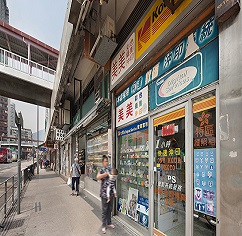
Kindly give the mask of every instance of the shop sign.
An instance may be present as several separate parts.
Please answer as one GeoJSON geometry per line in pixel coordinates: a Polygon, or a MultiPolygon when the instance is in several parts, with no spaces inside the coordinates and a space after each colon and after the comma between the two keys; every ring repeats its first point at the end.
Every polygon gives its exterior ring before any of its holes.
{"type": "Polygon", "coordinates": [[[56,134],[56,140],[59,141],[63,141],[64,139],[64,137],[66,133],[65,131],[60,129],[57,129],[55,130],[56,134]]]}
{"type": "Polygon", "coordinates": [[[186,60],[181,64],[173,69],[150,85],[150,110],[154,109],[170,101],[194,90],[200,88],[217,80],[218,80],[218,39],[216,39],[210,43],[195,54],[186,60]]]}
{"type": "Polygon", "coordinates": [[[114,85],[118,80],[129,68],[134,62],[135,60],[135,34],[133,33],[122,48],[111,62],[111,85],[114,85]]]}
{"type": "Polygon", "coordinates": [[[202,213],[216,217],[216,148],[210,149],[198,149],[194,150],[194,210],[202,213]]]}
{"type": "Polygon", "coordinates": [[[148,87],[145,87],[126,101],[116,108],[116,127],[118,127],[129,122],[134,120],[147,114],[148,114],[148,87]]]}
{"type": "Polygon", "coordinates": [[[135,35],[136,47],[136,59],[138,59],[149,47],[176,19],[186,8],[192,1],[193,0],[184,0],[174,13],[173,15],[171,11],[168,7],[167,7],[163,1],[157,0],[156,2],[150,10],[136,29],[135,35]]]}
{"type": "Polygon", "coordinates": [[[119,130],[118,131],[117,133],[118,137],[133,133],[139,131],[143,130],[148,128],[148,119],[144,119],[146,120],[143,120],[131,125],[119,130]]]}
{"type": "Polygon", "coordinates": [[[116,105],[118,106],[124,102],[129,98],[163,74],[173,68],[179,63],[180,63],[196,51],[203,47],[210,42],[216,38],[218,34],[218,27],[215,22],[215,18],[212,17],[207,21],[199,28],[193,33],[186,38],[182,40],[179,44],[166,54],[158,63],[145,73],[141,76],[122,92],[116,97],[116,105]]]}

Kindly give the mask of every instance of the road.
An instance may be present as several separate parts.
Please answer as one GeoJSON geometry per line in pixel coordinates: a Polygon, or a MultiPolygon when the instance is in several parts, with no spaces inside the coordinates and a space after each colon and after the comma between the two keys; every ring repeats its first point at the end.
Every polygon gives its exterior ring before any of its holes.
{"type": "MultiPolygon", "coordinates": [[[[12,176],[17,174],[18,168],[18,163],[16,162],[11,162],[13,163],[8,163],[6,164],[0,163],[0,183],[4,182],[7,179],[12,176]]],[[[25,169],[25,168],[33,163],[32,161],[23,160],[22,162],[21,160],[21,169],[25,169]]]]}

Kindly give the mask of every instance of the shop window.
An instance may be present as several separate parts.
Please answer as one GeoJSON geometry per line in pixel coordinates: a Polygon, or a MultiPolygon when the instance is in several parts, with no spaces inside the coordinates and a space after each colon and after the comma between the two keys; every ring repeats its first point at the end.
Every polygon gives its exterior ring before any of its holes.
{"type": "Polygon", "coordinates": [[[109,156],[108,155],[108,133],[106,133],[101,135],[100,135],[88,140],[87,143],[87,152],[86,171],[86,175],[94,180],[96,180],[96,176],[98,172],[102,167],[102,159],[103,155],[109,156]]]}
{"type": "Polygon", "coordinates": [[[216,191],[216,98],[213,92],[193,101],[193,139],[194,161],[194,200],[194,236],[203,235],[211,236],[216,235],[216,200],[217,196],[216,191]]]}
{"type": "Polygon", "coordinates": [[[149,193],[148,189],[149,185],[148,178],[149,159],[148,158],[148,120],[145,120],[130,126],[118,131],[118,169],[119,173],[118,184],[118,211],[126,215],[133,220],[146,227],[148,227],[149,222],[148,217],[148,208],[149,210],[148,199],[149,193]]]}

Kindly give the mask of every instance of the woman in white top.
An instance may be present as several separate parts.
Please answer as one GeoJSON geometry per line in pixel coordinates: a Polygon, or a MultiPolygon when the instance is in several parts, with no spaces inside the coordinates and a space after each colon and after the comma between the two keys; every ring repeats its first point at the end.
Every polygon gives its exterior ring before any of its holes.
{"type": "Polygon", "coordinates": [[[74,161],[76,161],[72,164],[71,169],[72,185],[72,194],[70,195],[74,195],[76,189],[76,196],[80,195],[79,194],[79,188],[80,174],[81,176],[80,171],[80,167],[78,163],[78,158],[75,158],[74,161]]]}

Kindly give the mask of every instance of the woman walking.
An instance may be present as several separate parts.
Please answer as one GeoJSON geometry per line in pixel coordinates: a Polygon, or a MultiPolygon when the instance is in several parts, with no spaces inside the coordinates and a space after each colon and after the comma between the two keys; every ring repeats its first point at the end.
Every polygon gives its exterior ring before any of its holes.
{"type": "Polygon", "coordinates": [[[72,183],[72,194],[71,194],[73,197],[76,189],[76,196],[80,195],[79,194],[79,188],[80,174],[81,176],[80,171],[80,167],[78,163],[78,158],[75,158],[74,161],[75,161],[72,165],[71,169],[72,183]]]}

